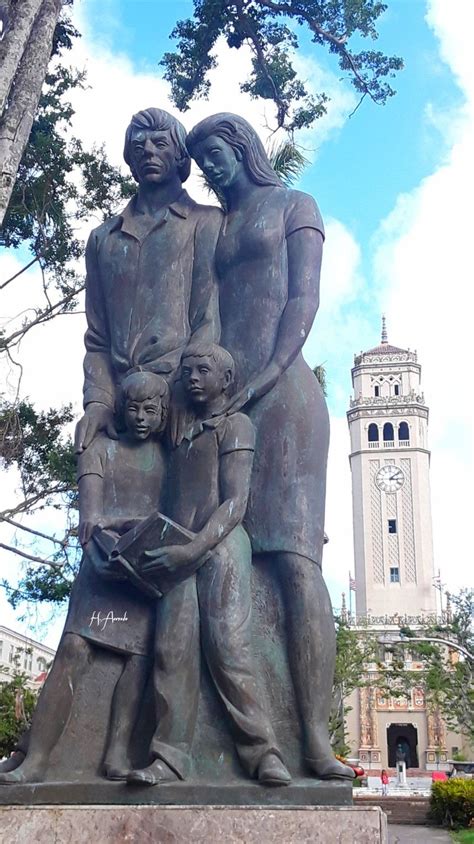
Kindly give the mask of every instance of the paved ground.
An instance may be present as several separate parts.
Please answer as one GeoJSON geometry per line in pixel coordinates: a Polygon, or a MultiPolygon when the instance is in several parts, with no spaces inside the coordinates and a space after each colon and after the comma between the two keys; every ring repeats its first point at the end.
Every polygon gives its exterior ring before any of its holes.
{"type": "Polygon", "coordinates": [[[452,844],[452,839],[447,831],[434,827],[402,825],[395,825],[389,824],[388,828],[389,836],[389,844],[452,844]]]}

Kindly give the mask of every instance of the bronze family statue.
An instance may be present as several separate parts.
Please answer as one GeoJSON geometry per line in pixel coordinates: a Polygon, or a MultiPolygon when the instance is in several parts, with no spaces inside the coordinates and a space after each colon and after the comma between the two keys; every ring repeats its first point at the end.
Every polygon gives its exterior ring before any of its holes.
{"type": "Polygon", "coordinates": [[[92,232],[87,248],[84,414],[76,429],[82,563],[72,591],[64,632],[29,730],[0,774],[2,784],[103,777],[137,786],[254,779],[262,785],[286,786],[292,778],[351,779],[354,773],[333,756],[328,733],[335,654],[335,633],[329,596],[321,574],[329,424],[322,388],[300,354],[317,312],[324,228],[317,206],[309,195],[285,187],[272,167],[256,132],[242,117],[224,112],[203,120],[188,135],[175,117],[154,107],[134,115],[126,133],[124,156],[139,188],[125,209],[92,232]],[[223,199],[225,210],[196,204],[183,188],[193,158],[223,199]]]}

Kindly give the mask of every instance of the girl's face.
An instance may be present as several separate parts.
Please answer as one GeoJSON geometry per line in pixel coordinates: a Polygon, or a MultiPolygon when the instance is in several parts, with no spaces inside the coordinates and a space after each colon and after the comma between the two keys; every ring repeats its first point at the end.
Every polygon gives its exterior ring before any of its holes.
{"type": "Polygon", "coordinates": [[[232,185],[243,168],[243,162],[237,156],[236,151],[225,141],[216,135],[210,135],[204,140],[197,144],[193,152],[193,156],[200,168],[204,173],[212,184],[222,189],[224,189],[232,185]]]}
{"type": "Polygon", "coordinates": [[[157,433],[160,428],[162,420],[162,404],[159,397],[149,398],[142,400],[131,399],[127,397],[125,401],[124,412],[124,418],[126,427],[128,432],[134,439],[143,441],[153,434],[157,433]]]}

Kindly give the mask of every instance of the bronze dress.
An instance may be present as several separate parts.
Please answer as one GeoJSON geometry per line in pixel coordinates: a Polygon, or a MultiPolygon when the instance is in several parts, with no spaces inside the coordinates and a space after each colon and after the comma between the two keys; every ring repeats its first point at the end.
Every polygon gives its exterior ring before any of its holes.
{"type": "MultiPolygon", "coordinates": [[[[256,430],[256,447],[250,497],[245,526],[251,538],[254,552],[293,552],[321,564],[324,529],[325,481],[329,434],[328,413],[320,385],[300,352],[272,389],[248,411],[256,430]]],[[[288,269],[287,238],[298,229],[313,228],[324,234],[323,222],[316,204],[310,195],[280,187],[262,187],[255,191],[252,203],[243,211],[227,215],[222,225],[216,249],[216,266],[219,282],[219,299],[221,319],[221,345],[232,353],[236,366],[236,390],[241,388],[268,365],[273,354],[281,316],[288,300],[288,269]]]]}

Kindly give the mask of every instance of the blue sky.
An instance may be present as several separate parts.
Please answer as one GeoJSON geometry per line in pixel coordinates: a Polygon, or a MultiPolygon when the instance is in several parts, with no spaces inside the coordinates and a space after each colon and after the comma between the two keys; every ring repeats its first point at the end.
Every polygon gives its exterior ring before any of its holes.
{"type": "MultiPolygon", "coordinates": [[[[381,108],[366,100],[352,117],[348,117],[358,101],[349,84],[340,81],[340,72],[331,59],[302,35],[297,60],[310,87],[322,81],[332,97],[328,115],[300,138],[311,161],[298,186],[316,197],[326,222],[327,234],[322,280],[322,305],[304,352],[311,365],[324,361],[328,373],[332,436],[328,478],[327,530],[331,539],[325,558],[326,575],[336,607],[352,564],[351,478],[348,466],[349,440],[345,415],[351,390],[350,373],[354,353],[378,343],[381,311],[387,314],[389,338],[394,344],[417,349],[430,417],[431,474],[436,568],[441,567],[443,581],[454,589],[472,581],[467,561],[470,482],[472,470],[472,428],[465,398],[471,381],[471,212],[469,192],[474,185],[472,157],[474,146],[474,75],[470,37],[474,23],[474,2],[466,0],[387,0],[389,9],[381,20],[376,48],[403,56],[406,67],[393,82],[398,94],[381,108]]],[[[111,159],[120,165],[124,129],[132,112],[154,104],[173,110],[157,62],[170,45],[168,35],[177,19],[189,13],[193,4],[174,0],[75,0],[75,21],[84,38],[72,50],[71,62],[87,69],[90,89],[76,95],[74,131],[88,144],[104,142],[111,159]]],[[[25,365],[21,389],[44,408],[65,401],[80,402],[83,316],[80,312],[41,329],[24,341],[20,356],[25,365]]],[[[243,113],[265,137],[263,107],[239,93],[239,82],[245,78],[249,59],[245,52],[230,51],[218,45],[219,68],[213,75],[210,101],[197,103],[181,118],[188,129],[207,114],[226,109],[243,113]]],[[[19,257],[11,253],[0,256],[0,279],[19,267],[19,257]]],[[[21,294],[12,292],[2,315],[12,317],[23,308],[21,294]]],[[[35,517],[37,527],[57,528],[57,514],[47,513],[35,517]]],[[[0,599],[0,619],[11,626],[18,626],[15,615],[0,599]]],[[[196,175],[189,180],[189,191],[197,198],[204,198],[196,175]]],[[[15,478],[9,477],[1,499],[7,501],[14,494],[15,478]]],[[[2,569],[14,579],[18,566],[2,557],[2,569]]],[[[33,272],[27,275],[30,295],[41,284],[33,272]]],[[[60,626],[51,627],[49,642],[53,642],[60,626]]],[[[15,374],[9,373],[8,387],[15,388],[15,374]]]]}

